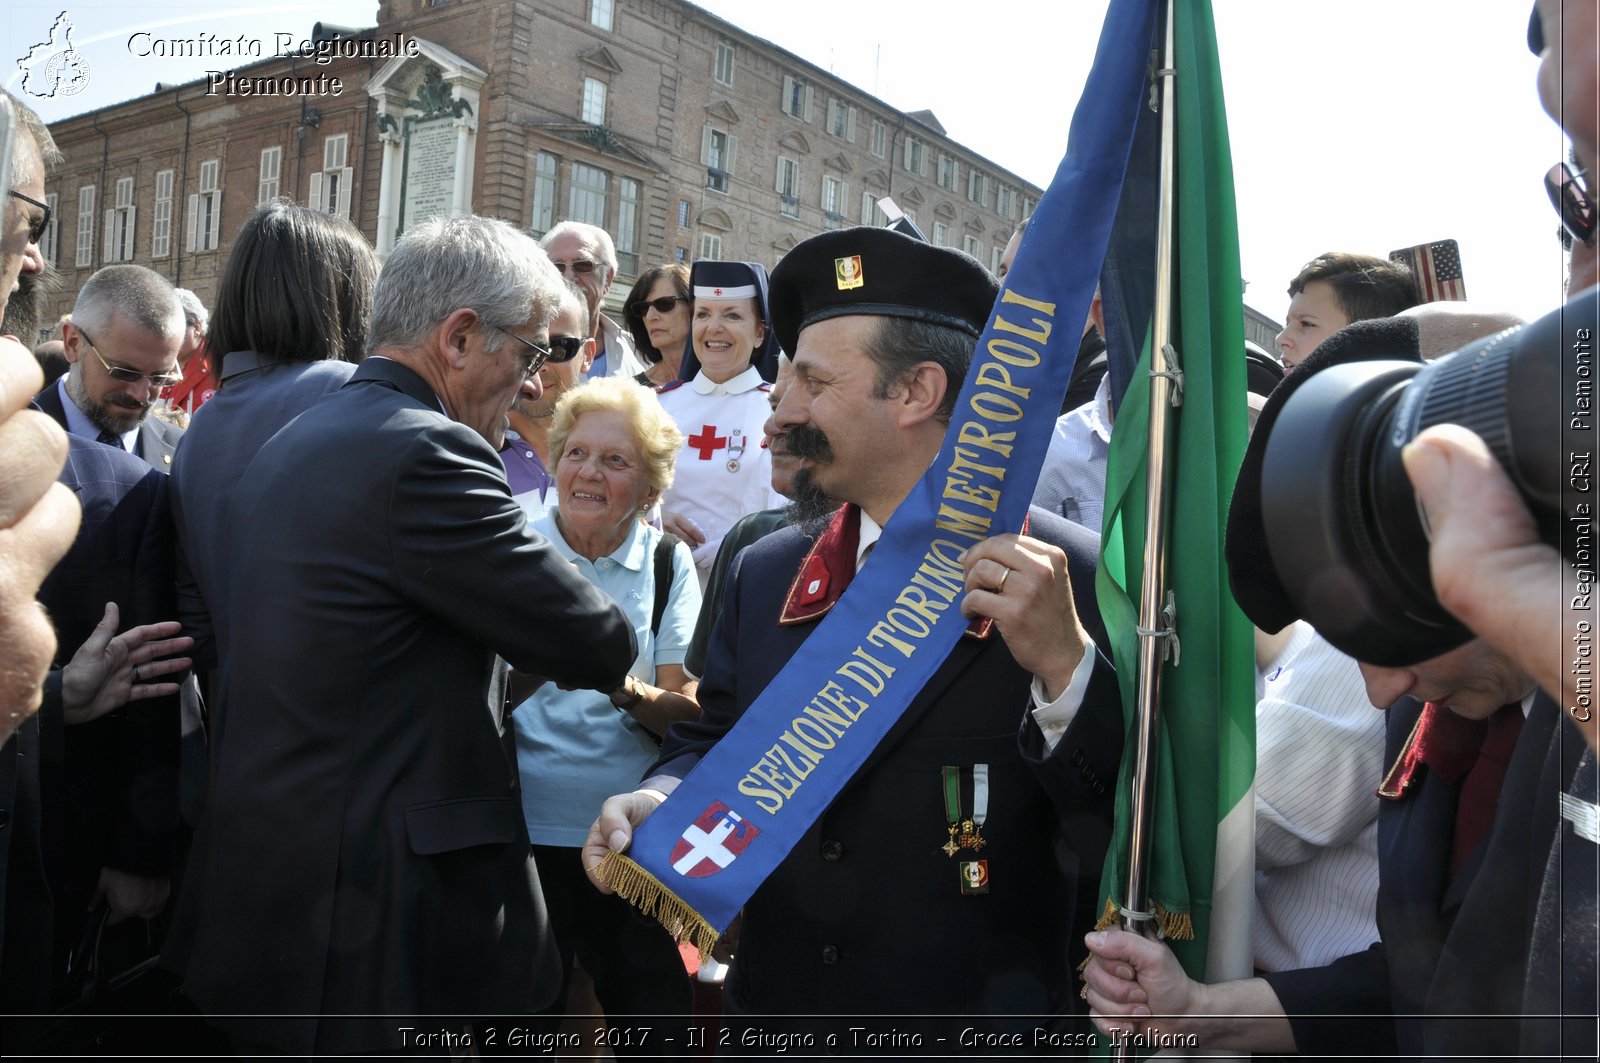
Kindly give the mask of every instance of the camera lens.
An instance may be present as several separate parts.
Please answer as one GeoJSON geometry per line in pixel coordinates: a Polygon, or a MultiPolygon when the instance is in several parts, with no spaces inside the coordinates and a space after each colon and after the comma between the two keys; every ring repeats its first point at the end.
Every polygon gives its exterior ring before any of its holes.
{"type": "Polygon", "coordinates": [[[1561,549],[1570,562],[1592,568],[1592,539],[1585,523],[1582,535],[1562,532],[1572,512],[1591,516],[1579,503],[1593,498],[1588,472],[1594,441],[1592,345],[1600,309],[1600,289],[1592,289],[1561,309],[1527,326],[1481,340],[1426,366],[1396,361],[1371,361],[1332,366],[1304,382],[1285,404],[1266,444],[1262,467],[1262,511],[1269,555],[1293,606],[1334,646],[1363,662],[1399,667],[1440,655],[1473,637],[1440,605],[1431,587],[1426,526],[1400,459],[1402,449],[1428,426],[1449,423],[1465,426],[1483,438],[1527,503],[1544,541],[1561,549]]]}

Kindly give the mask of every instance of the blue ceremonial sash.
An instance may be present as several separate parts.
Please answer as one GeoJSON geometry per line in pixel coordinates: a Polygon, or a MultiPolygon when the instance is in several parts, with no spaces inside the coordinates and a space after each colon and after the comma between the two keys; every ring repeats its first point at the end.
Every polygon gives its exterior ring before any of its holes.
{"type": "Polygon", "coordinates": [[[867,566],[778,675],[637,832],[628,857],[610,853],[596,873],[621,895],[704,952],[862,765],[944,660],[968,625],[958,608],[964,577],[959,557],[974,542],[1021,528],[1070,375],[1108,242],[1138,111],[1146,99],[1157,0],[1119,0],[1110,5],[1092,69],[1072,121],[1067,152],[1031,221],[975,353],[938,458],[888,522],[867,566]]]}

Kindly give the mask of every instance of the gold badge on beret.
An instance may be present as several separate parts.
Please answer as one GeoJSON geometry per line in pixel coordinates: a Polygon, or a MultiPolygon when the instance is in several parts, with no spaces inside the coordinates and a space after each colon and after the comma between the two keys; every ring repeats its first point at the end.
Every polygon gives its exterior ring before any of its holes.
{"type": "Polygon", "coordinates": [[[835,259],[836,284],[839,290],[848,290],[863,287],[864,281],[861,260],[859,254],[835,259]]]}

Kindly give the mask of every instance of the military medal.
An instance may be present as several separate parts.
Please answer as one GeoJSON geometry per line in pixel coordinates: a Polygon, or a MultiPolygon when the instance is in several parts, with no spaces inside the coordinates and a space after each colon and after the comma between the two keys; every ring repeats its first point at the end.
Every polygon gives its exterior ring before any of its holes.
{"type": "Polygon", "coordinates": [[[970,849],[974,852],[981,850],[987,843],[981,834],[981,828],[986,820],[988,799],[988,764],[980,763],[973,766],[973,816],[962,821],[959,840],[961,847],[970,849]]]}
{"type": "Polygon", "coordinates": [[[945,816],[948,826],[948,840],[941,848],[948,857],[954,858],[962,846],[956,841],[961,821],[960,792],[960,771],[958,767],[946,765],[941,769],[945,816]]]}
{"type": "Polygon", "coordinates": [[[961,890],[962,895],[974,895],[987,894],[989,890],[989,876],[987,860],[964,861],[960,864],[961,890]]]}
{"type": "Polygon", "coordinates": [[[730,456],[726,464],[727,470],[731,473],[736,473],[740,467],[740,457],[746,446],[747,437],[738,429],[731,429],[727,438],[727,450],[730,456]]]}

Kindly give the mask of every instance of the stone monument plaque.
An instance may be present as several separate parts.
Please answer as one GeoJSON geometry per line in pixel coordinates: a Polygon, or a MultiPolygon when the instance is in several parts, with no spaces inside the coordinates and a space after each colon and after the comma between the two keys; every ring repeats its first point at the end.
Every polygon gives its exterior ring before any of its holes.
{"type": "Polygon", "coordinates": [[[408,120],[405,125],[403,192],[400,232],[404,232],[412,226],[449,214],[452,204],[455,175],[457,133],[454,118],[447,116],[408,120]]]}

